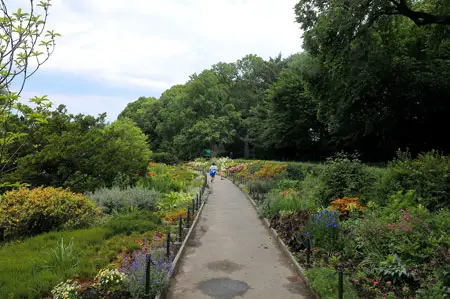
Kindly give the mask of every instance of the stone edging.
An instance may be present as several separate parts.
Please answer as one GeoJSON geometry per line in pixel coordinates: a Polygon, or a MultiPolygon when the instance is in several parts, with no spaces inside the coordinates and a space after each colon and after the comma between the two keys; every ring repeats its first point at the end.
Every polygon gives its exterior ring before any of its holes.
{"type": "Polygon", "coordinates": [[[167,290],[168,290],[170,283],[170,279],[171,279],[178,268],[179,267],[181,258],[185,251],[187,246],[187,243],[190,239],[191,235],[197,224],[200,217],[202,211],[206,203],[207,199],[207,196],[202,202],[202,204],[200,208],[197,212],[197,214],[194,220],[191,225],[187,234],[183,241],[181,246],[177,254],[172,263],[172,270],[166,275],[166,279],[169,283],[167,287],[161,291],[161,293],[156,296],[155,299],[161,299],[165,298],[167,290]]]}
{"type": "MultiPolygon", "coordinates": [[[[243,190],[239,184],[235,184],[242,192],[249,201],[258,214],[261,221],[269,232],[271,236],[275,239],[278,246],[290,261],[295,270],[299,275],[305,283],[308,288],[310,292],[316,299],[320,299],[320,297],[309,285],[308,280],[306,276],[305,270],[297,261],[283,241],[278,234],[276,230],[271,227],[267,219],[259,215],[257,205],[253,199],[243,190]]],[[[233,181],[227,178],[230,182],[235,183],[233,181]]]]}

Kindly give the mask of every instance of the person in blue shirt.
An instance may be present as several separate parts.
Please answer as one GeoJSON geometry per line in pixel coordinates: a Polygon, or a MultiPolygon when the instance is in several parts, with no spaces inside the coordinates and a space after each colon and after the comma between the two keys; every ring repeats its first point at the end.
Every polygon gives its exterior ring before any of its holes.
{"type": "Polygon", "coordinates": [[[216,163],[212,163],[211,167],[210,165],[210,170],[211,184],[214,180],[215,176],[218,169],[218,167],[214,164],[216,163]]]}

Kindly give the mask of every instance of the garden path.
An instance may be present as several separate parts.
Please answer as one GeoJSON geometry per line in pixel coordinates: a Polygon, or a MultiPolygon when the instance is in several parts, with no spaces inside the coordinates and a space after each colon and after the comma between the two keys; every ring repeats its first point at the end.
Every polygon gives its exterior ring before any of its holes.
{"type": "Polygon", "coordinates": [[[261,222],[256,212],[240,189],[228,180],[217,178],[210,186],[212,191],[204,208],[198,223],[188,244],[179,268],[171,284],[167,298],[171,299],[210,298],[226,299],[241,298],[259,298],[277,299],[300,298],[312,298],[303,280],[297,275],[284,255],[261,222]]]}

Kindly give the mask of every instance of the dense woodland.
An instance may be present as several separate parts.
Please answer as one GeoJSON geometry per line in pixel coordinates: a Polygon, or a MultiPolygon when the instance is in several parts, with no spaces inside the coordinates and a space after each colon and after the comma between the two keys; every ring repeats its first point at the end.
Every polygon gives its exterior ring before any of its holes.
{"type": "Polygon", "coordinates": [[[173,86],[158,98],[142,97],[127,106],[118,118],[131,118],[149,138],[152,150],[172,153],[184,159],[200,156],[204,149],[211,148],[218,155],[227,155],[232,151],[234,156],[269,159],[320,160],[337,151],[360,152],[365,161],[384,161],[392,158],[398,149],[408,149],[413,153],[435,149],[447,152],[450,148],[447,138],[439,138],[438,132],[448,127],[447,115],[450,111],[450,26],[443,16],[449,12],[449,1],[352,1],[301,0],[295,7],[296,20],[303,31],[303,52],[286,58],[279,56],[265,60],[255,55],[248,55],[235,62],[220,62],[198,74],[193,74],[187,83],[173,86]],[[426,10],[428,18],[415,17],[412,11],[426,10]],[[410,6],[401,6],[410,2],[410,6]]]}

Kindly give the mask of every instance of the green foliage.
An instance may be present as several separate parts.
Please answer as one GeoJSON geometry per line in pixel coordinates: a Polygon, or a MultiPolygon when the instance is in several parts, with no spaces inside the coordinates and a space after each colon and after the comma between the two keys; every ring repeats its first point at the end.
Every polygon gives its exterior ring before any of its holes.
{"type": "Polygon", "coordinates": [[[152,153],[151,157],[150,155],[150,160],[157,163],[163,163],[169,165],[174,165],[178,163],[179,162],[177,157],[174,155],[170,153],[164,152],[160,152],[158,153],[152,153]]]}
{"type": "Polygon", "coordinates": [[[171,192],[167,194],[166,193],[165,197],[160,200],[157,204],[158,209],[162,210],[163,211],[172,211],[178,209],[183,208],[190,204],[192,200],[194,197],[188,193],[180,192],[171,192]]]}
{"type": "Polygon", "coordinates": [[[72,190],[79,192],[92,191],[101,187],[110,187],[119,180],[121,185],[132,185],[136,179],[135,173],[140,172],[146,167],[150,153],[145,135],[128,119],[117,121],[110,125],[104,125],[106,115],[102,115],[97,118],[81,115],[67,115],[64,106],[60,106],[54,111],[44,111],[47,122],[33,127],[32,135],[28,139],[25,147],[21,148],[20,157],[16,162],[17,169],[1,179],[9,181],[21,181],[36,186],[55,186],[68,187],[72,190]]]}
{"type": "Polygon", "coordinates": [[[52,256],[52,250],[61,250],[56,248],[61,245],[60,239],[69,240],[73,240],[73,246],[70,250],[72,255],[77,256],[78,263],[77,272],[84,278],[88,277],[93,278],[98,270],[96,267],[105,267],[110,261],[122,249],[120,245],[106,249],[104,245],[105,240],[112,235],[111,230],[104,228],[91,228],[93,229],[79,230],[68,232],[55,232],[43,234],[26,240],[17,244],[10,244],[0,249],[0,282],[0,293],[8,297],[17,298],[42,298],[42,295],[49,293],[52,288],[61,280],[61,276],[69,276],[73,274],[74,267],[49,267],[49,265],[58,265],[57,260],[67,262],[71,260],[67,244],[64,244],[64,258],[61,259],[61,251],[56,254],[60,257],[52,256]]]}
{"type": "Polygon", "coordinates": [[[268,194],[260,208],[260,212],[262,216],[269,219],[282,212],[291,212],[308,211],[312,210],[315,206],[314,201],[307,201],[301,198],[298,192],[292,189],[288,189],[283,191],[277,190],[279,189],[274,189],[268,194]]]}
{"type": "Polygon", "coordinates": [[[291,189],[298,190],[301,182],[298,180],[287,179],[283,179],[277,182],[277,184],[276,189],[280,190],[291,189]]]}
{"type": "Polygon", "coordinates": [[[321,192],[319,202],[323,205],[327,206],[332,200],[346,196],[355,196],[360,197],[365,191],[373,186],[375,178],[361,162],[356,156],[349,156],[343,153],[337,153],[333,158],[328,158],[320,174],[320,178],[323,184],[324,188],[321,192]]]}
{"type": "Polygon", "coordinates": [[[386,171],[379,183],[379,193],[381,198],[386,198],[397,191],[414,189],[419,197],[421,198],[420,202],[426,207],[431,210],[437,210],[444,207],[450,207],[448,197],[450,193],[450,157],[441,154],[435,151],[420,154],[416,159],[412,159],[408,153],[398,153],[398,158],[389,164],[386,171]]]}
{"type": "Polygon", "coordinates": [[[78,264],[76,252],[75,253],[74,248],[73,237],[69,242],[64,243],[64,239],[65,238],[61,237],[56,246],[50,252],[50,258],[48,263],[48,267],[52,270],[51,271],[57,274],[64,279],[71,278],[76,272],[78,264]]]}
{"type": "Polygon", "coordinates": [[[253,180],[249,181],[248,185],[253,187],[252,188],[255,190],[253,191],[264,194],[270,192],[271,190],[274,186],[274,182],[269,180],[259,179],[251,179],[253,180]]]}
{"type": "Polygon", "coordinates": [[[159,192],[153,189],[149,189],[142,187],[129,187],[125,189],[121,189],[118,187],[114,187],[110,188],[101,188],[93,192],[88,193],[85,195],[101,209],[103,213],[112,214],[117,212],[139,210],[156,210],[156,203],[162,196],[159,192]]]}
{"type": "Polygon", "coordinates": [[[99,214],[93,203],[81,194],[76,194],[60,188],[46,187],[48,188],[38,188],[30,190],[26,189],[21,189],[10,191],[3,195],[0,199],[0,227],[4,229],[7,237],[22,237],[58,229],[63,229],[84,228],[90,226],[96,219],[99,214]]]}
{"type": "Polygon", "coordinates": [[[129,235],[134,232],[143,233],[151,231],[156,231],[162,223],[160,218],[151,212],[147,211],[139,211],[113,217],[106,222],[104,226],[112,230],[115,235],[122,234],[129,235]]]}
{"type": "MultiPolygon", "coordinates": [[[[306,275],[308,279],[308,282],[311,287],[320,297],[324,299],[334,299],[338,297],[338,292],[337,275],[335,270],[331,268],[325,267],[316,267],[310,269],[306,271],[306,275]]],[[[344,278],[344,298],[358,298],[356,293],[348,281],[344,278]]]]}

